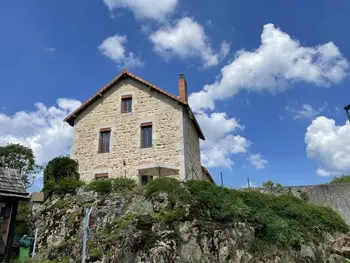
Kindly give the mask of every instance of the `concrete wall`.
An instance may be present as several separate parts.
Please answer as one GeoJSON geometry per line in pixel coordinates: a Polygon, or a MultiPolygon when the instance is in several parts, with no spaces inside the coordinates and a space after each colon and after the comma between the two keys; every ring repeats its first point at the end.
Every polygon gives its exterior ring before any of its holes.
{"type": "Polygon", "coordinates": [[[183,130],[183,109],[179,103],[167,97],[132,79],[128,78],[119,82],[78,116],[75,122],[75,133],[72,148],[71,156],[78,161],[81,178],[86,181],[92,181],[96,173],[108,173],[110,177],[125,176],[139,181],[139,169],[157,164],[175,168],[180,170],[179,179],[185,178],[185,166],[183,130]],[[153,138],[153,148],[140,148],[141,123],[152,122],[153,138]],[[98,153],[99,135],[101,128],[111,128],[110,153],[98,153]],[[122,95],[132,95],[132,113],[121,113],[121,99],[122,95]]]}
{"type": "MultiPolygon", "coordinates": [[[[295,196],[299,197],[301,192],[306,192],[310,199],[309,201],[313,203],[326,206],[331,208],[340,214],[347,224],[350,225],[350,183],[345,183],[343,184],[327,184],[307,186],[301,186],[283,187],[283,192],[285,193],[291,191],[295,196]]],[[[268,193],[268,191],[265,192],[268,193]]]]}

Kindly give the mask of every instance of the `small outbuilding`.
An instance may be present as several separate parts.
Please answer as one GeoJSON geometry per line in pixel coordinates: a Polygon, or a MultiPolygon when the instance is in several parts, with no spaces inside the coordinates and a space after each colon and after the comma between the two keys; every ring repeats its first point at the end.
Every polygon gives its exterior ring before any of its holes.
{"type": "Polygon", "coordinates": [[[14,230],[17,211],[19,201],[29,201],[30,196],[27,192],[19,174],[18,174],[17,170],[11,169],[0,168],[0,225],[1,229],[0,248],[0,260],[4,260],[9,259],[11,255],[12,245],[14,237],[14,230]]]}

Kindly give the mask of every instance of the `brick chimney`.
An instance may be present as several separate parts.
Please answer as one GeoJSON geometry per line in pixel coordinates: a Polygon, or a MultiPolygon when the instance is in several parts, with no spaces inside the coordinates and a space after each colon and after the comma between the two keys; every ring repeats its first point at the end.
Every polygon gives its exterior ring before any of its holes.
{"type": "Polygon", "coordinates": [[[179,93],[179,97],[182,102],[187,104],[188,102],[187,85],[187,83],[184,74],[180,74],[179,76],[178,85],[179,93]]]}

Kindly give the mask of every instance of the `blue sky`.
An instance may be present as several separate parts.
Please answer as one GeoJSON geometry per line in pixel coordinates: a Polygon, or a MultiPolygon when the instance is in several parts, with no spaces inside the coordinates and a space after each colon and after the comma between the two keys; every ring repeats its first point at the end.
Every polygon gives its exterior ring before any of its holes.
{"type": "Polygon", "coordinates": [[[350,19],[348,12],[350,5],[349,1],[232,1],[228,0],[210,1],[167,0],[160,2],[153,0],[136,0],[132,4],[125,0],[65,1],[50,1],[2,0],[0,4],[0,88],[0,144],[19,142],[32,147],[40,164],[45,165],[52,157],[68,152],[73,131],[61,121],[66,115],[116,76],[123,67],[177,96],[177,74],[184,73],[187,79],[191,106],[196,113],[207,139],[202,145],[202,160],[209,168],[215,180],[219,183],[221,171],[226,186],[237,187],[245,185],[248,177],[256,186],[269,179],[288,185],[325,183],[335,176],[350,172],[350,132],[343,106],[350,103],[349,85],[350,38],[346,32],[350,19]]]}

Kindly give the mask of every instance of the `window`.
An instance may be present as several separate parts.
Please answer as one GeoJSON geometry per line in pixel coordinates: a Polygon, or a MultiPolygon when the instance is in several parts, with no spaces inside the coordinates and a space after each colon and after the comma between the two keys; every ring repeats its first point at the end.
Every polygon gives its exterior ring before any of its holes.
{"type": "Polygon", "coordinates": [[[121,111],[123,113],[127,113],[132,111],[132,96],[130,95],[125,95],[127,96],[122,96],[121,111]]]}
{"type": "Polygon", "coordinates": [[[108,173],[98,173],[100,174],[95,174],[95,180],[101,180],[108,179],[108,173]]]}
{"type": "Polygon", "coordinates": [[[143,175],[141,177],[141,185],[146,185],[149,181],[153,180],[153,176],[143,175]]]}
{"type": "Polygon", "coordinates": [[[143,123],[145,124],[141,124],[141,148],[148,148],[152,147],[152,123],[143,123]]]}
{"type": "Polygon", "coordinates": [[[100,130],[99,147],[99,153],[106,153],[110,151],[110,137],[111,129],[109,128],[105,128],[107,129],[102,129],[100,130]]]}

